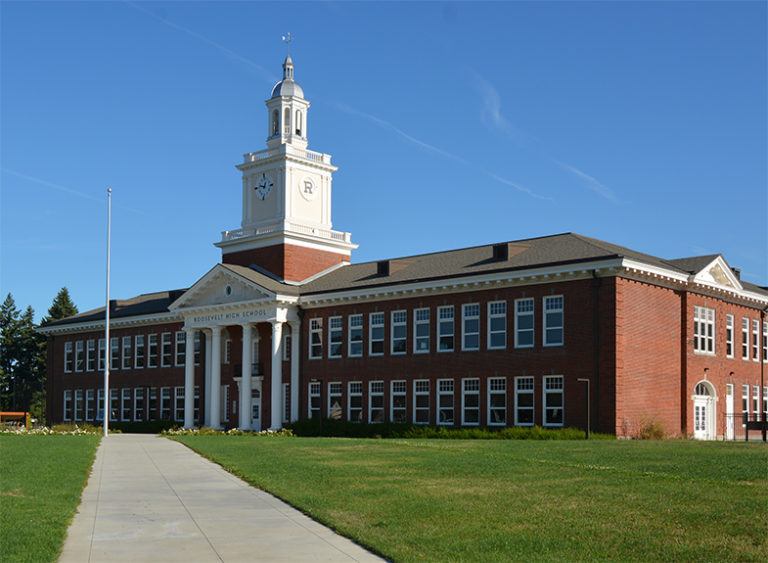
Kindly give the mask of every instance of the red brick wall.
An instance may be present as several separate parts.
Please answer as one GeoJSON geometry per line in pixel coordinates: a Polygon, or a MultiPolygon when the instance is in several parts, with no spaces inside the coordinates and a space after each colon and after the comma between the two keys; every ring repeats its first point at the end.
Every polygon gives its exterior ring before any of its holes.
{"type": "Polygon", "coordinates": [[[286,244],[279,244],[273,246],[223,254],[222,261],[226,263],[247,266],[254,264],[272,273],[278,277],[290,281],[300,281],[325,270],[341,262],[350,259],[342,254],[286,244]]]}

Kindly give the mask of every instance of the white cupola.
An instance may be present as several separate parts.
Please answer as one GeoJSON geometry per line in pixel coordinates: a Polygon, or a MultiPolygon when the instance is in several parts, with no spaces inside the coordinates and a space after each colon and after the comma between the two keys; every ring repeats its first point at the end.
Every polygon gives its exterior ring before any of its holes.
{"type": "Polygon", "coordinates": [[[290,144],[299,148],[306,148],[308,143],[307,138],[307,114],[310,103],[304,99],[303,90],[294,79],[294,64],[289,54],[283,63],[283,79],[275,85],[272,91],[271,98],[266,101],[268,112],[268,127],[267,144],[268,148],[274,148],[282,144],[290,144]]]}

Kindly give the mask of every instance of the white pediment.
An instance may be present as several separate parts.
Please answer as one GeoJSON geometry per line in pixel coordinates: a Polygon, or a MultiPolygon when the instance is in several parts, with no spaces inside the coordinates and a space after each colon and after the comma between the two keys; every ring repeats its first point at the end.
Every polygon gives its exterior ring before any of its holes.
{"type": "Polygon", "coordinates": [[[220,306],[269,302],[275,300],[275,294],[261,287],[257,284],[238,275],[219,264],[211,270],[197,282],[180,298],[170,305],[169,309],[178,312],[182,312],[186,310],[220,306]]]}
{"type": "Polygon", "coordinates": [[[718,256],[713,261],[693,275],[693,282],[723,289],[738,290],[744,289],[738,279],[730,267],[725,261],[722,256],[718,256]]]}

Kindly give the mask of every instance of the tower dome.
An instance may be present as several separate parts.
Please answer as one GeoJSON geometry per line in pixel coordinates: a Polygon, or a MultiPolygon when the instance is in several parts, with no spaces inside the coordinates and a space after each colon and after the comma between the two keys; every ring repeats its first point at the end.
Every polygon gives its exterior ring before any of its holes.
{"type": "Polygon", "coordinates": [[[295,82],[293,78],[294,72],[294,64],[289,54],[283,64],[283,80],[277,83],[272,90],[271,99],[279,97],[296,97],[303,98],[304,96],[303,90],[298,83],[295,82]]]}

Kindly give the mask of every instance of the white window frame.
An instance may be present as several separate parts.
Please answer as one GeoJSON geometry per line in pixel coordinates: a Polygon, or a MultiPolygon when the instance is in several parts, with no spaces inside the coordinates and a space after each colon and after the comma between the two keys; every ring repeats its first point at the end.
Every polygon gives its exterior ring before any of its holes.
{"type": "MultiPolygon", "coordinates": [[[[220,396],[220,406],[221,420],[225,422],[229,422],[230,409],[230,405],[231,405],[229,393],[230,388],[229,385],[221,385],[220,396]]],[[[184,417],[183,403],[182,405],[181,414],[181,418],[177,420],[183,421],[184,417]]],[[[181,389],[185,389],[182,386],[181,389]]]]}
{"type": "Polygon", "coordinates": [[[343,354],[343,316],[334,316],[328,318],[328,359],[342,358],[343,354]]]}
{"type": "Polygon", "coordinates": [[[308,354],[309,359],[321,359],[323,355],[322,352],[322,324],[323,318],[312,318],[309,325],[308,354]]]}
{"type": "Polygon", "coordinates": [[[194,332],[193,353],[193,360],[195,366],[199,366],[201,358],[202,350],[201,341],[202,343],[202,331],[198,330],[194,332]]]}
{"type": "Polygon", "coordinates": [[[426,379],[418,379],[413,381],[413,424],[430,424],[430,380],[426,379]],[[426,406],[419,406],[420,401],[419,400],[420,397],[426,397],[426,406]],[[425,420],[419,420],[419,413],[426,413],[425,420]]]}
{"type": "Polygon", "coordinates": [[[454,425],[456,420],[455,413],[455,384],[453,379],[437,379],[437,425],[454,425]],[[444,410],[450,410],[452,419],[443,421],[441,415],[444,410]],[[443,399],[450,397],[450,406],[444,405],[443,399]]]}
{"type": "Polygon", "coordinates": [[[288,330],[284,330],[283,333],[282,358],[283,361],[290,361],[291,357],[292,340],[292,333],[288,330]]]}
{"type": "Polygon", "coordinates": [[[768,362],[768,321],[764,321],[762,328],[762,358],[763,362],[768,362]]]}
{"type": "Polygon", "coordinates": [[[752,361],[756,362],[760,361],[759,353],[760,349],[760,321],[757,319],[752,319],[752,361]]]}
{"type": "Polygon", "coordinates": [[[364,331],[363,322],[363,314],[352,314],[348,316],[348,357],[362,357],[363,355],[364,340],[363,335],[364,331]]]}
{"type": "Polygon", "coordinates": [[[120,396],[120,421],[130,421],[131,419],[132,405],[130,404],[131,400],[131,388],[122,388],[120,396]]]}
{"type": "Polygon", "coordinates": [[[480,423],[480,382],[479,378],[462,378],[462,426],[478,426],[480,423]]]}
{"type": "Polygon", "coordinates": [[[144,389],[143,387],[136,387],[133,391],[133,420],[138,421],[145,420],[145,413],[146,405],[144,389]],[[141,401],[141,408],[139,408],[139,401],[141,401]]]}
{"type": "Polygon", "coordinates": [[[174,362],[177,367],[185,366],[186,356],[186,331],[176,331],[175,336],[174,362]]]}
{"type": "Polygon", "coordinates": [[[87,389],[85,393],[85,421],[93,421],[95,417],[95,396],[94,389],[87,389]]]}
{"type": "Polygon", "coordinates": [[[561,294],[547,296],[543,297],[542,314],[543,331],[542,335],[544,347],[564,346],[564,296],[561,294]],[[552,339],[550,332],[560,330],[561,337],[559,341],[552,339]],[[561,321],[559,325],[553,322],[549,315],[560,314],[561,321]]]}
{"type": "Polygon", "coordinates": [[[317,381],[310,381],[308,388],[308,418],[313,419],[313,411],[317,411],[318,418],[322,416],[321,391],[321,382],[317,381]],[[313,405],[316,401],[317,406],[315,409],[313,405]]]}
{"type": "Polygon", "coordinates": [[[97,346],[97,371],[101,372],[105,372],[106,362],[106,340],[103,338],[99,338],[97,346]]]}
{"type": "Polygon", "coordinates": [[[362,392],[362,381],[352,381],[348,383],[347,419],[348,420],[354,422],[362,422],[363,418],[364,408],[362,400],[363,393],[362,392]],[[353,417],[353,409],[360,412],[357,417],[353,417]],[[353,407],[353,402],[358,402],[359,406],[353,407]],[[352,401],[354,397],[357,401],[352,401]]]}
{"type": "Polygon", "coordinates": [[[282,391],[282,399],[283,411],[282,422],[286,423],[290,422],[291,403],[290,402],[290,383],[282,383],[281,387],[282,391]]]}
{"type": "Polygon", "coordinates": [[[390,384],[390,420],[394,423],[408,423],[407,394],[407,381],[403,380],[393,380],[390,384]],[[396,413],[400,415],[400,421],[396,417],[396,413]],[[402,400],[402,405],[397,404],[402,400]]]}
{"type": "Polygon", "coordinates": [[[152,369],[157,368],[159,359],[158,355],[159,351],[158,335],[156,333],[152,333],[148,335],[147,344],[147,368],[152,369]]]}
{"type": "Polygon", "coordinates": [[[698,354],[715,355],[714,333],[715,319],[715,310],[713,309],[701,306],[694,306],[694,353],[698,354]]]}
{"type": "Polygon", "coordinates": [[[749,361],[749,318],[745,317],[742,317],[742,360],[749,361]]]}
{"type": "Polygon", "coordinates": [[[64,343],[64,373],[72,373],[74,366],[74,348],[72,340],[64,343]]]}
{"type": "Polygon", "coordinates": [[[80,373],[84,371],[85,367],[85,358],[84,343],[81,339],[75,342],[75,372],[80,373]]]}
{"type": "Polygon", "coordinates": [[[564,377],[560,375],[552,375],[543,377],[542,394],[543,407],[542,414],[542,425],[546,427],[562,427],[564,424],[564,377]],[[561,410],[561,422],[550,422],[550,410],[561,410]],[[560,405],[553,405],[549,404],[550,399],[555,397],[560,394],[560,405]]]}
{"type": "Polygon", "coordinates": [[[535,380],[533,376],[519,376],[514,378],[515,398],[515,411],[514,422],[515,426],[533,426],[535,423],[535,380]],[[520,406],[520,395],[530,395],[530,405],[520,406]],[[522,411],[526,412],[530,411],[530,422],[522,422],[520,415],[522,411]]]}
{"type": "Polygon", "coordinates": [[[506,426],[507,422],[507,377],[492,377],[487,379],[487,424],[490,426],[506,426]],[[503,412],[503,416],[501,421],[493,421],[493,412],[503,412]],[[501,397],[503,401],[503,406],[493,405],[493,397],[501,397]]]}
{"type": "Polygon", "coordinates": [[[749,396],[750,386],[746,384],[742,384],[742,406],[741,410],[742,414],[742,426],[745,426],[745,422],[749,420],[750,408],[750,398],[749,396]]]}
{"type": "Polygon", "coordinates": [[[96,391],[96,402],[95,421],[103,421],[105,408],[104,403],[104,389],[99,387],[96,391]]]}
{"type": "Polygon", "coordinates": [[[391,311],[390,339],[391,347],[390,351],[391,355],[405,355],[407,352],[407,333],[408,315],[406,310],[391,311]]]}
{"type": "Polygon", "coordinates": [[[368,421],[373,424],[376,423],[381,423],[385,421],[384,398],[384,381],[382,380],[369,381],[368,421]],[[375,420],[374,412],[380,413],[380,420],[375,420]],[[380,400],[381,404],[374,406],[374,400],[380,400]]]}
{"type": "Polygon", "coordinates": [[[439,306],[437,310],[437,352],[442,353],[453,352],[455,348],[455,317],[453,304],[452,305],[439,306]],[[446,345],[450,342],[450,346],[446,345]],[[444,340],[446,344],[444,347],[444,340]]]}
{"type": "Polygon", "coordinates": [[[763,419],[764,421],[768,420],[768,386],[763,386],[762,391],[762,405],[763,419]]]}
{"type": "Polygon", "coordinates": [[[110,389],[109,421],[114,422],[118,421],[119,417],[120,409],[119,405],[120,399],[120,394],[119,389],[115,388],[110,389]]]}
{"type": "Polygon", "coordinates": [[[413,333],[413,354],[424,354],[430,352],[430,335],[431,331],[430,324],[430,308],[418,308],[413,311],[413,320],[414,324],[413,333]]]}
{"type": "Polygon", "coordinates": [[[384,356],[385,326],[385,312],[373,312],[369,314],[369,356],[384,356]],[[380,352],[379,350],[374,351],[374,348],[380,348],[380,352]]]}
{"type": "Polygon", "coordinates": [[[135,335],[133,339],[134,341],[134,348],[133,352],[134,356],[134,369],[142,369],[145,367],[146,357],[146,343],[144,335],[135,335]],[[138,352],[141,351],[141,354],[138,352]]]}
{"type": "MultiPolygon", "coordinates": [[[[174,389],[172,402],[171,406],[172,410],[172,420],[177,421],[184,421],[184,415],[185,391],[185,386],[176,386],[174,389]]],[[[224,394],[224,388],[229,386],[221,386],[220,399],[220,408],[221,418],[222,422],[227,420],[226,409],[222,409],[221,406],[228,403],[227,398],[224,394]]]]}
{"type": "Polygon", "coordinates": [[[173,359],[173,340],[171,332],[163,332],[161,335],[161,348],[160,352],[161,356],[161,367],[166,368],[171,367],[173,359]]]}
{"type": "Polygon", "coordinates": [[[110,337],[110,371],[117,371],[120,367],[120,337],[110,337]]]}
{"type": "Polygon", "coordinates": [[[124,336],[121,340],[121,365],[122,369],[126,370],[132,368],[132,353],[133,349],[131,336],[124,336]]]}
{"type": "Polygon", "coordinates": [[[480,307],[479,303],[468,303],[462,305],[462,328],[461,351],[476,351],[480,349],[480,307]],[[469,338],[476,339],[476,343],[468,343],[469,338]]]}
{"type": "Polygon", "coordinates": [[[521,298],[514,301],[515,307],[515,348],[533,348],[535,345],[535,298],[521,298]],[[530,317],[530,328],[521,329],[520,325],[520,319],[524,317],[530,317]],[[520,335],[524,333],[531,333],[530,344],[522,344],[520,335]]]}
{"type": "Polygon", "coordinates": [[[86,372],[94,372],[96,367],[96,339],[88,339],[86,342],[86,372]]]}
{"type": "Polygon", "coordinates": [[[343,416],[343,382],[328,382],[328,391],[326,405],[326,416],[328,419],[341,420],[343,416]],[[333,399],[337,399],[339,407],[335,409],[333,407],[333,399]]]}
{"type": "Polygon", "coordinates": [[[175,420],[172,418],[173,412],[173,400],[171,392],[172,387],[160,387],[160,420],[175,420]]]}
{"type": "Polygon", "coordinates": [[[64,421],[71,421],[73,414],[73,399],[71,390],[65,390],[63,393],[63,417],[62,417],[64,421]]]}
{"type": "Polygon", "coordinates": [[[492,350],[506,349],[507,341],[507,327],[506,323],[507,315],[507,304],[505,300],[493,301],[487,304],[487,349],[492,350]],[[494,337],[500,337],[503,343],[494,345],[493,343],[494,337]],[[496,327],[492,326],[496,323],[496,327]]]}
{"type": "Polygon", "coordinates": [[[726,358],[734,358],[734,314],[726,314],[726,358]]]}
{"type": "Polygon", "coordinates": [[[752,404],[751,409],[753,414],[757,419],[757,415],[760,411],[760,387],[757,385],[752,385],[752,404]]]}
{"type": "Polygon", "coordinates": [[[84,421],[84,402],[83,389],[76,389],[74,392],[74,400],[73,419],[76,421],[84,421]]]}

